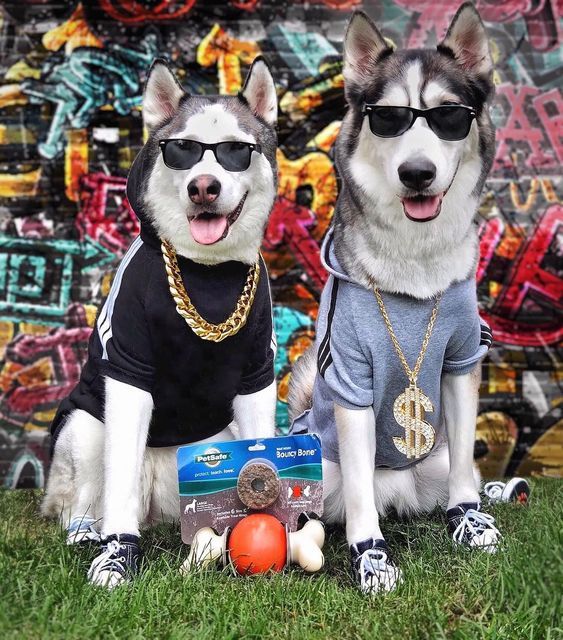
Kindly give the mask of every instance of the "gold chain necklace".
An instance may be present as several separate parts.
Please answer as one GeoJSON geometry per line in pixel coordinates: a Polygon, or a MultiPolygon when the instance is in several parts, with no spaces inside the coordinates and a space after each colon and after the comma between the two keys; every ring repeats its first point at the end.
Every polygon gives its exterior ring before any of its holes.
{"type": "Polygon", "coordinates": [[[430,400],[417,385],[417,380],[437,317],[439,304],[443,293],[438,294],[435,301],[419,355],[413,369],[411,371],[392,326],[379,289],[374,285],[374,293],[387,329],[396,352],[409,380],[409,386],[394,400],[393,411],[396,422],[405,429],[405,438],[393,437],[393,441],[397,449],[409,459],[417,459],[426,454],[432,449],[435,441],[435,431],[431,424],[424,420],[425,412],[433,412],[434,408],[430,400]]]}
{"type": "Polygon", "coordinates": [[[176,304],[176,310],[198,337],[208,341],[219,342],[239,332],[242,327],[246,324],[255,296],[260,275],[260,258],[249,270],[245,285],[233,312],[224,322],[217,324],[209,323],[200,315],[189,298],[182,279],[177,259],[176,252],[170,243],[166,241],[161,241],[161,248],[166,270],[170,292],[176,304]]]}

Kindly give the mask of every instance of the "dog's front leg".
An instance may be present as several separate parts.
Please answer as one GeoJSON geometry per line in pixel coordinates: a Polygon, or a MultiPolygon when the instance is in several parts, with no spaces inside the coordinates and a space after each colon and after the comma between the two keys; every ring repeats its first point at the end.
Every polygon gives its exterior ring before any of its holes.
{"type": "Polygon", "coordinates": [[[375,434],[375,417],[372,407],[354,410],[334,404],[346,519],[346,536],[350,548],[353,571],[363,593],[374,593],[381,590],[389,591],[393,589],[401,578],[401,573],[392,560],[379,525],[379,516],[375,507],[374,490],[375,434]]]}
{"type": "Polygon", "coordinates": [[[449,496],[448,509],[462,503],[479,503],[478,489],[474,474],[474,449],[476,422],[478,406],[478,392],[480,380],[480,367],[476,366],[470,373],[462,375],[444,374],[441,388],[444,415],[448,440],[450,467],[448,482],[449,496]]]}
{"type": "Polygon", "coordinates": [[[346,534],[349,545],[356,544],[372,537],[377,539],[383,537],[379,524],[379,517],[375,507],[374,490],[375,430],[375,418],[372,408],[353,410],[335,404],[335,416],[338,436],[339,454],[343,486],[343,493],[346,516],[346,534]]]}
{"type": "Polygon", "coordinates": [[[140,557],[139,536],[139,519],[141,486],[141,473],[149,426],[153,408],[152,396],[148,392],[107,377],[106,381],[104,477],[104,501],[102,531],[103,547],[102,553],[92,562],[88,575],[91,582],[112,588],[136,573],[140,557]]]}
{"type": "Polygon", "coordinates": [[[463,375],[445,374],[442,379],[442,403],[448,442],[450,467],[448,479],[449,500],[447,513],[449,528],[456,542],[473,547],[480,547],[490,552],[495,550],[499,535],[492,517],[479,511],[479,476],[474,464],[474,445],[481,373],[480,363],[471,372],[463,375]]]}
{"type": "Polygon", "coordinates": [[[234,418],[239,430],[239,438],[244,439],[274,437],[275,433],[275,413],[277,394],[275,379],[269,386],[255,393],[243,395],[237,395],[233,402],[233,406],[234,418]]]}

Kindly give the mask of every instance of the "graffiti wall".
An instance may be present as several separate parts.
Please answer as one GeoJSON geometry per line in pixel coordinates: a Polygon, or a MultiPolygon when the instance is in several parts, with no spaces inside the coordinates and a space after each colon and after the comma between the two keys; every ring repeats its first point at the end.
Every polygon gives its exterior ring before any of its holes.
{"type": "MultiPolygon", "coordinates": [[[[87,0],[7,0],[0,5],[0,483],[8,486],[42,486],[47,465],[47,427],[57,405],[78,379],[97,308],[108,290],[115,267],[139,228],[125,196],[126,172],[144,140],[139,103],[148,66],[155,55],[167,58],[189,91],[201,93],[236,93],[252,58],[261,51],[272,63],[279,90],[279,193],[263,244],[275,300],[275,325],[280,345],[275,366],[279,385],[277,421],[281,432],[287,429],[286,396],[290,366],[311,343],[318,300],[326,275],[319,260],[319,244],[329,225],[339,187],[331,150],[344,110],[341,54],[343,30],[353,8],[362,6],[398,46],[431,47],[441,38],[459,3],[445,0],[285,0],[87,0]]],[[[496,159],[480,207],[481,258],[477,277],[482,313],[494,330],[496,344],[485,364],[475,453],[485,475],[522,474],[563,475],[563,430],[560,356],[562,299],[561,237],[563,210],[560,201],[562,146],[561,56],[557,0],[477,0],[490,35],[496,66],[497,95],[493,116],[498,129],[496,159]]]]}

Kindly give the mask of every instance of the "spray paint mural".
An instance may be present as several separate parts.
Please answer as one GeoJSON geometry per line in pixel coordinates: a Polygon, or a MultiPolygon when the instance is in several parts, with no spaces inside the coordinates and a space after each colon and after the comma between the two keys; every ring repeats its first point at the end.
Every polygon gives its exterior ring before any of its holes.
{"type": "MultiPolygon", "coordinates": [[[[0,482],[7,486],[42,486],[47,466],[46,430],[58,402],[77,381],[96,311],[111,282],[112,272],[139,228],[124,193],[127,170],[144,140],[139,105],[147,68],[155,55],[167,57],[189,91],[235,93],[253,57],[261,51],[274,64],[279,93],[279,195],[263,242],[275,299],[275,323],[279,345],[276,366],[279,387],[278,422],[281,432],[287,429],[286,398],[290,366],[311,343],[319,295],[326,277],[319,259],[319,244],[330,223],[338,186],[331,150],[344,110],[340,53],[345,23],[354,8],[362,6],[398,46],[432,46],[444,33],[458,3],[434,0],[297,0],[282,2],[271,0],[91,0],[80,2],[49,0],[3,1],[0,20],[0,482]]],[[[477,272],[481,310],[495,332],[496,345],[485,363],[475,454],[485,475],[522,474],[563,475],[563,430],[560,356],[562,299],[561,237],[563,210],[559,197],[563,151],[559,11],[555,0],[478,0],[477,5],[488,27],[496,64],[497,96],[493,114],[497,128],[497,154],[480,209],[481,258],[477,272]]]]}

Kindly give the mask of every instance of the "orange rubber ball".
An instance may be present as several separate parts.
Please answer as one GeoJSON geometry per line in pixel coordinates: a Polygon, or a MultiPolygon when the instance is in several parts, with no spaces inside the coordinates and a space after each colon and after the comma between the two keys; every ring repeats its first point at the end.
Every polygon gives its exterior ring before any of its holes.
{"type": "Polygon", "coordinates": [[[270,570],[280,571],[285,567],[287,556],[287,540],[285,527],[277,518],[268,514],[253,514],[244,518],[237,523],[230,534],[228,544],[229,555],[238,573],[242,575],[249,574],[263,573],[270,570]]]}

